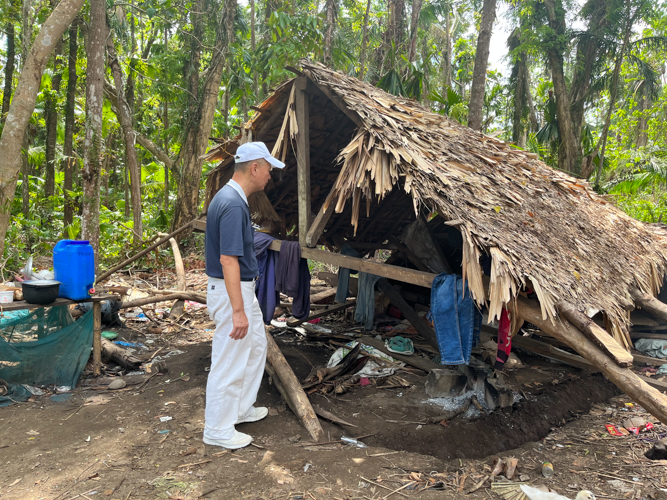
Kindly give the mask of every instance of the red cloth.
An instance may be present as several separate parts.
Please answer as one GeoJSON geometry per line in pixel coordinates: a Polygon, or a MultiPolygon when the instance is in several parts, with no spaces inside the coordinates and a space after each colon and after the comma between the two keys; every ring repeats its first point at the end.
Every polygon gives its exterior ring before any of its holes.
{"type": "Polygon", "coordinates": [[[494,367],[497,370],[502,370],[506,361],[507,361],[511,352],[511,346],[510,325],[511,323],[509,313],[505,308],[503,308],[499,322],[498,341],[497,355],[494,367]]]}

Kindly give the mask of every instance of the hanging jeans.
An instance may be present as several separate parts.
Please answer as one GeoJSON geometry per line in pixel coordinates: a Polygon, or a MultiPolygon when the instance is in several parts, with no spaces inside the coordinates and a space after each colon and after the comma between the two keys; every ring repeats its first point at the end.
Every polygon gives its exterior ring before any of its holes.
{"type": "Polygon", "coordinates": [[[475,305],[470,292],[460,276],[441,273],[433,279],[431,297],[431,308],[428,318],[433,321],[441,357],[441,363],[449,365],[469,364],[471,349],[479,340],[479,334],[481,327],[481,314],[475,305]]]}
{"type": "Polygon", "coordinates": [[[264,370],[267,350],[267,342],[261,309],[255,294],[255,282],[240,282],[245,312],[249,325],[247,335],[242,339],[236,340],[229,337],[233,327],[232,318],[232,308],[224,280],[208,277],[207,304],[210,317],[215,323],[216,327],[212,343],[211,367],[208,378],[206,392],[205,425],[204,434],[207,439],[223,440],[233,438],[237,421],[249,412],[255,402],[264,370]]]}

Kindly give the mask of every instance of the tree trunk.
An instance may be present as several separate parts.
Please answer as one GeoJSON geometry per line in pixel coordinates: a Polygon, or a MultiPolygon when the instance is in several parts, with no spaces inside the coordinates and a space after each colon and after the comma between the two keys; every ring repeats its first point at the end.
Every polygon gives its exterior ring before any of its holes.
{"type": "Polygon", "coordinates": [[[61,60],[63,46],[62,39],[58,39],[54,53],[54,74],[51,85],[51,94],[46,98],[45,107],[46,137],[45,160],[46,158],[45,173],[45,185],[44,183],[45,196],[49,197],[54,195],[55,189],[55,163],[57,132],[58,116],[56,106],[56,96],[59,91],[62,78],[62,58],[61,60]]]}
{"type": "Polygon", "coordinates": [[[443,82],[446,90],[447,89],[451,88],[452,62],[451,30],[451,7],[449,7],[446,14],[445,29],[445,47],[443,61],[443,82]]]}
{"type": "Polygon", "coordinates": [[[129,186],[128,169],[127,164],[127,160],[125,161],[124,176],[124,215],[127,219],[130,214],[130,203],[129,186]]]}
{"type": "Polygon", "coordinates": [[[13,75],[15,64],[15,29],[13,21],[6,24],[7,47],[6,58],[6,62],[4,70],[5,76],[2,106],[0,114],[0,124],[5,122],[6,114],[9,110],[12,92],[13,75]]]}
{"type": "Polygon", "coordinates": [[[63,150],[64,189],[64,227],[71,225],[73,221],[73,208],[69,193],[73,190],[73,172],[76,162],[73,156],[73,142],[75,115],[75,103],[77,79],[76,66],[78,47],[78,26],[75,21],[69,29],[68,79],[65,112],[65,130],[63,150]]]}
{"type": "Polygon", "coordinates": [[[365,69],[367,53],[368,37],[368,27],[369,13],[371,5],[371,0],[367,0],[367,4],[364,18],[363,31],[361,51],[360,60],[360,74],[359,79],[363,80],[365,69]]]}
{"type": "Polygon", "coordinates": [[[413,0],[412,5],[409,46],[408,59],[411,64],[414,60],[416,55],[416,47],[418,31],[418,26],[422,5],[422,0],[413,0]]]}
{"type": "Polygon", "coordinates": [[[604,167],[604,162],[606,146],[610,125],[611,117],[613,113],[618,95],[618,91],[620,72],[626,48],[631,34],[634,21],[634,16],[629,16],[629,12],[626,12],[626,27],[624,37],[619,54],[616,59],[611,85],[609,106],[606,114],[604,126],[593,157],[597,156],[597,152],[600,151],[596,176],[595,187],[599,186],[602,172],[604,167]]]}
{"type": "MultiPolygon", "coordinates": [[[[579,142],[575,134],[570,109],[570,100],[567,88],[564,71],[563,55],[565,48],[562,43],[555,39],[550,41],[547,51],[547,57],[552,74],[556,104],[558,125],[561,143],[558,155],[558,168],[577,175],[580,170],[581,150],[579,142]]],[[[547,10],[549,25],[554,34],[554,38],[560,39],[565,36],[566,27],[565,22],[565,10],[560,0],[545,0],[544,4],[547,10]]]]}
{"type": "Polygon", "coordinates": [[[181,171],[181,177],[172,226],[176,228],[184,225],[198,215],[200,183],[202,170],[202,161],[200,157],[206,150],[211,129],[224,67],[229,38],[233,33],[233,22],[238,0],[225,0],[222,9],[217,28],[216,43],[201,94],[196,115],[191,117],[186,130],[183,145],[183,165],[181,171]]]}
{"type": "Polygon", "coordinates": [[[468,119],[468,126],[474,130],[481,131],[482,127],[484,108],[485,85],[491,38],[493,25],[496,14],[496,0],[484,0],[480,27],[480,31],[478,36],[471,91],[470,95],[468,119]]]}
{"type": "Polygon", "coordinates": [[[30,198],[30,164],[28,151],[31,143],[30,134],[30,125],[25,133],[23,138],[21,159],[22,181],[22,211],[23,215],[26,220],[29,218],[30,198]]]}
{"type": "Polygon", "coordinates": [[[0,156],[3,160],[0,164],[0,256],[4,251],[5,239],[11,213],[10,207],[14,196],[14,190],[21,165],[21,147],[24,134],[34,109],[42,74],[55,45],[81,8],[84,0],[62,0],[44,23],[30,51],[20,76],[19,80],[0,139],[0,156]]]}
{"type": "MultiPolygon", "coordinates": [[[[169,166],[165,161],[164,166],[164,190],[163,209],[165,213],[168,211],[169,205],[169,166]]],[[[166,100],[163,103],[163,115],[164,137],[164,150],[166,155],[168,156],[169,149],[167,137],[167,131],[169,127],[168,106],[166,100]]],[[[166,37],[166,30],[165,32],[165,39],[166,37]]]]}
{"type": "Polygon", "coordinates": [[[646,147],[648,142],[648,127],[647,112],[650,108],[649,97],[645,88],[643,91],[640,97],[639,109],[641,114],[640,115],[638,122],[637,141],[636,142],[637,147],[646,147]]]}
{"type": "Polygon", "coordinates": [[[100,177],[102,171],[103,145],[103,125],[102,120],[104,73],[104,49],[107,37],[106,16],[106,0],[90,0],[90,21],[89,32],[86,49],[87,55],[86,88],[86,118],[84,152],[84,164],[82,172],[82,184],[83,192],[82,207],[82,239],[88,240],[95,251],[96,268],[99,261],[99,241],[100,177]]]}
{"type": "MultiPolygon", "coordinates": [[[[111,37],[107,37],[106,44],[109,63],[113,77],[116,91],[117,92],[118,116],[120,122],[125,149],[126,168],[129,172],[130,190],[133,218],[133,240],[135,244],[139,244],[142,240],[143,229],[142,222],[141,177],[140,167],[136,156],[134,129],[132,123],[131,109],[128,104],[123,93],[123,88],[122,71],[116,53],[113,41],[111,37]]],[[[128,209],[126,202],[126,214],[128,209]]]]}
{"type": "Polygon", "coordinates": [[[333,36],[337,14],[336,12],[337,8],[336,0],[326,0],[326,29],[324,39],[324,62],[327,66],[332,64],[332,50],[333,36]]]}

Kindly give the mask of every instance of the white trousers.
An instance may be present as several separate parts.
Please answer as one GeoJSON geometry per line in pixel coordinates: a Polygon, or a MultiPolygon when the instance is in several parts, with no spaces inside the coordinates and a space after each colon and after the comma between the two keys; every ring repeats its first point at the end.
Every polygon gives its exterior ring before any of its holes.
{"type": "Polygon", "coordinates": [[[267,350],[267,343],[262,313],[255,295],[255,282],[240,282],[245,312],[249,323],[247,335],[243,339],[235,340],[228,337],[233,329],[232,316],[232,308],[224,280],[208,277],[207,304],[208,312],[216,327],[212,343],[212,357],[206,392],[205,424],[204,435],[209,439],[231,439],[235,432],[234,426],[240,418],[249,412],[256,400],[264,370],[267,350]]]}

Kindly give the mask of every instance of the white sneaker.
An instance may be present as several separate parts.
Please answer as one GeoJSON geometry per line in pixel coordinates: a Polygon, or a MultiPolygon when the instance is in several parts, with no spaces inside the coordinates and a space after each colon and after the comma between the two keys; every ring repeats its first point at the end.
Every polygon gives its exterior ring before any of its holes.
{"type": "Polygon", "coordinates": [[[206,444],[210,445],[223,447],[227,449],[237,449],[245,447],[249,445],[253,440],[252,436],[236,431],[233,437],[229,439],[225,440],[210,439],[204,436],[202,441],[206,444]]]}
{"type": "Polygon", "coordinates": [[[256,422],[264,418],[268,415],[268,409],[265,407],[252,407],[250,411],[245,415],[239,418],[238,423],[256,422]]]}

